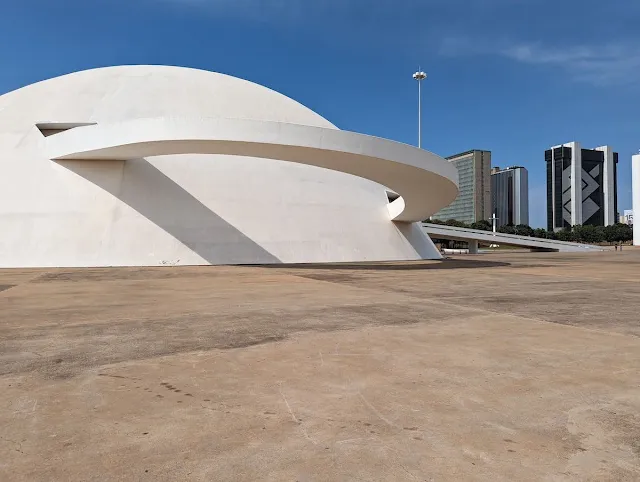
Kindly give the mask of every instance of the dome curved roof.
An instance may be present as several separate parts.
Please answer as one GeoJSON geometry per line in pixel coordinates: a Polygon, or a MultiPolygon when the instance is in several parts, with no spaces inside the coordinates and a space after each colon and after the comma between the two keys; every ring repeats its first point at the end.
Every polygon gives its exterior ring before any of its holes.
{"type": "Polygon", "coordinates": [[[8,236],[0,237],[0,266],[122,266],[362,261],[440,258],[438,251],[417,223],[456,197],[457,172],[452,164],[424,150],[380,138],[339,130],[326,119],[290,98],[256,84],[222,74],[187,68],[159,66],[119,66],[84,71],[46,80],[0,96],[0,166],[6,175],[0,176],[0,221],[8,236]],[[389,204],[384,185],[402,196],[389,204]]]}
{"type": "Polygon", "coordinates": [[[33,84],[0,96],[0,130],[11,131],[38,123],[52,123],[113,122],[150,117],[211,117],[249,119],[290,123],[329,128],[337,128],[321,116],[296,101],[266,87],[228,75],[184,67],[166,66],[133,65],[100,68],[72,73],[33,84]]]}

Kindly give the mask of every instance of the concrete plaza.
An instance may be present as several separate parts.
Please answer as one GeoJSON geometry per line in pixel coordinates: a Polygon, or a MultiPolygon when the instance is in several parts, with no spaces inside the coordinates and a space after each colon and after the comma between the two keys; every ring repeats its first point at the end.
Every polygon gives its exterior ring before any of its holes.
{"type": "Polygon", "coordinates": [[[322,266],[0,270],[0,480],[139,480],[330,481],[343,480],[526,481],[635,481],[640,479],[640,249],[581,254],[509,252],[426,262],[322,266]]]}

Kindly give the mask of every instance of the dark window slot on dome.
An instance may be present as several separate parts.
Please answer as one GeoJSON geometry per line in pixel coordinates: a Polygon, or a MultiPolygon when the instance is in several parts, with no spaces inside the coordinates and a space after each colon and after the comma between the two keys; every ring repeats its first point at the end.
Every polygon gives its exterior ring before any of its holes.
{"type": "Polygon", "coordinates": [[[97,124],[94,122],[80,122],[76,123],[62,122],[49,122],[45,123],[37,123],[36,126],[43,136],[46,137],[60,133],[77,127],[81,127],[93,125],[97,124]]]}

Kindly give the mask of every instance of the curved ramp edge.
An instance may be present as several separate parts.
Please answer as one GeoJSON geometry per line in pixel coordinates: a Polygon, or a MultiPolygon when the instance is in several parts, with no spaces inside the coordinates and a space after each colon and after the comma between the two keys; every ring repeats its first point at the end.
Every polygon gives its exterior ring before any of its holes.
{"type": "Polygon", "coordinates": [[[389,204],[390,219],[403,222],[419,222],[451,203],[458,194],[458,175],[455,166],[439,156],[412,146],[371,136],[340,130],[285,123],[242,119],[198,118],[162,118],[134,119],[124,122],[78,127],[43,139],[48,157],[53,160],[125,160],[172,154],[222,154],[288,161],[325,168],[354,175],[371,180],[396,191],[401,197],[389,204]]]}

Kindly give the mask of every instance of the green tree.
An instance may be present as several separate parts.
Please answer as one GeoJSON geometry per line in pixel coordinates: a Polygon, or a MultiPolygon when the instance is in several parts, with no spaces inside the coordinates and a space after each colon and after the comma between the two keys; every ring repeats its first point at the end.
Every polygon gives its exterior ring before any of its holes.
{"type": "Polygon", "coordinates": [[[510,224],[508,224],[506,225],[500,226],[497,231],[501,233],[508,234],[516,234],[516,231],[514,226],[510,224]]]}
{"type": "Polygon", "coordinates": [[[605,230],[604,226],[594,226],[594,240],[589,242],[594,243],[600,243],[605,242],[605,230]]]}
{"type": "Polygon", "coordinates": [[[537,238],[541,238],[545,239],[548,238],[548,234],[546,230],[542,228],[536,228],[533,233],[533,236],[537,238]]]}
{"type": "Polygon", "coordinates": [[[459,227],[463,228],[468,227],[466,224],[466,223],[459,221],[455,219],[450,219],[445,222],[446,225],[455,227],[459,227]]]}
{"type": "Polygon", "coordinates": [[[534,230],[529,226],[524,224],[520,224],[516,226],[515,227],[515,233],[522,236],[533,236],[534,232],[534,230]]]}
{"type": "Polygon", "coordinates": [[[626,224],[617,223],[617,224],[612,225],[604,227],[604,232],[605,240],[610,243],[616,243],[629,241],[633,238],[632,227],[626,224]]]}
{"type": "Polygon", "coordinates": [[[560,241],[575,241],[575,235],[571,228],[563,228],[562,230],[557,232],[556,235],[556,239],[560,241]]]}
{"type": "Polygon", "coordinates": [[[576,225],[573,227],[574,239],[578,242],[587,243],[591,244],[603,242],[605,238],[604,228],[600,226],[586,225],[576,225]]]}
{"type": "Polygon", "coordinates": [[[583,225],[574,225],[570,228],[573,233],[573,240],[577,242],[582,242],[583,229],[583,225]]]}
{"type": "Polygon", "coordinates": [[[605,241],[610,242],[608,243],[613,243],[617,241],[617,230],[615,226],[616,225],[609,225],[604,228],[604,235],[605,241]]]}
{"type": "Polygon", "coordinates": [[[492,231],[492,225],[486,220],[483,220],[472,223],[470,227],[477,230],[492,231]]]}
{"type": "Polygon", "coordinates": [[[623,242],[627,242],[632,240],[633,238],[633,229],[631,225],[625,224],[621,223],[617,225],[619,230],[620,240],[623,242]]]}

